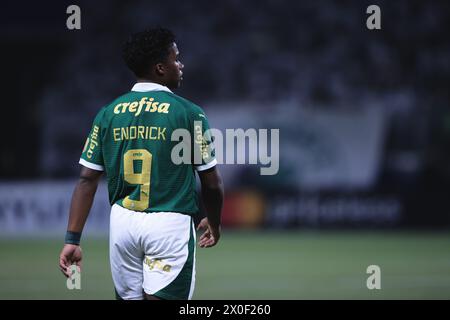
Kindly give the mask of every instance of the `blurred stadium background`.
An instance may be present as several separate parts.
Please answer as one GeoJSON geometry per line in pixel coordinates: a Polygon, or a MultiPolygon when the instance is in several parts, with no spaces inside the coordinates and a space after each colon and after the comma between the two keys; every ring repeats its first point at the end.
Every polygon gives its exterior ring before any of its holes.
{"type": "Polygon", "coordinates": [[[450,95],[450,44],[449,40],[450,8],[449,1],[268,1],[241,1],[237,0],[180,2],[160,1],[83,1],[1,2],[2,84],[0,183],[0,299],[114,299],[107,249],[109,207],[105,185],[101,185],[83,237],[85,259],[81,290],[69,291],[56,265],[63,240],[71,194],[79,170],[78,159],[95,114],[103,106],[132,87],[133,78],[120,59],[121,44],[130,33],[157,24],[174,29],[184,65],[184,84],[177,93],[204,107],[213,128],[280,128],[280,170],[276,176],[259,176],[259,165],[220,165],[227,192],[223,218],[225,235],[217,248],[198,251],[196,299],[450,299],[450,95]],[[366,27],[366,7],[372,3],[381,6],[383,30],[369,31],[366,27]],[[69,31],[66,27],[66,7],[72,3],[81,6],[81,31],[69,31]],[[380,265],[382,290],[366,289],[366,267],[380,265]]]}

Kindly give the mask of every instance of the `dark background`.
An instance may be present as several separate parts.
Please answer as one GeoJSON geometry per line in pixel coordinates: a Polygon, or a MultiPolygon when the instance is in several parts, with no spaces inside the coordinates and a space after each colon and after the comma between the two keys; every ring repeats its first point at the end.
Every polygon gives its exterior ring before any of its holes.
{"type": "MultiPolygon", "coordinates": [[[[1,55],[2,85],[0,178],[4,181],[31,181],[72,179],[78,175],[77,160],[93,119],[99,109],[131,88],[134,79],[121,60],[121,44],[129,34],[149,26],[160,25],[175,31],[185,69],[184,85],[176,92],[202,106],[211,117],[212,126],[224,127],[216,113],[266,112],[268,104],[274,114],[287,101],[294,106],[291,118],[301,117],[294,112],[306,110],[311,114],[331,113],[345,118],[370,105],[384,120],[376,162],[371,180],[362,186],[338,182],[310,187],[297,179],[283,179],[290,174],[282,165],[278,178],[258,176],[253,168],[225,165],[225,182],[231,195],[249,189],[258,194],[264,221],[253,222],[258,225],[302,226],[310,223],[292,215],[281,223],[272,220],[270,212],[277,203],[315,198],[320,207],[330,201],[385,199],[395,201],[398,211],[397,218],[382,222],[374,218],[358,221],[346,218],[327,223],[326,217],[315,224],[321,226],[371,226],[448,227],[450,223],[448,193],[450,185],[450,126],[449,87],[450,79],[449,44],[450,4],[446,1],[376,1],[382,12],[382,29],[371,31],[366,28],[366,8],[372,2],[362,1],[232,1],[209,1],[180,2],[156,1],[76,1],[81,8],[81,30],[67,30],[65,11],[70,2],[62,1],[29,2],[7,1],[1,4],[1,55]],[[240,178],[226,179],[234,169],[240,178]],[[241,105],[228,110],[229,105],[241,105]]],[[[299,151],[305,142],[314,146],[315,139],[297,132],[289,138],[298,140],[299,151]]],[[[259,126],[273,127],[269,111],[259,126]]],[[[362,125],[351,134],[357,136],[369,130],[362,125]]],[[[280,145],[291,132],[281,128],[280,145]]],[[[283,150],[296,149],[296,144],[291,144],[283,150]]],[[[299,161],[292,170],[304,168],[299,161]]],[[[317,164],[324,157],[319,151],[317,164]]],[[[289,211],[299,210],[295,205],[289,211]]]]}
{"type": "Polygon", "coordinates": [[[175,92],[203,107],[213,129],[279,129],[280,170],[274,176],[260,176],[260,165],[219,164],[226,190],[221,241],[212,249],[197,248],[197,277],[194,299],[439,299],[448,299],[450,290],[449,256],[450,198],[450,128],[449,87],[450,80],[449,1],[274,1],[225,0],[221,1],[0,1],[1,84],[0,135],[0,299],[115,299],[108,258],[109,204],[104,180],[101,184],[82,236],[83,260],[81,290],[69,290],[56,265],[66,231],[70,200],[80,168],[78,160],[95,115],[99,109],[130,89],[135,80],[121,60],[121,45],[129,34],[157,24],[173,29],[185,68],[183,86],[175,92]],[[66,29],[66,8],[73,3],[81,7],[81,30],[66,29]],[[374,3],[381,8],[381,30],[366,29],[367,7],[374,3]],[[372,264],[381,268],[381,289],[370,289],[367,285],[372,264]]]}

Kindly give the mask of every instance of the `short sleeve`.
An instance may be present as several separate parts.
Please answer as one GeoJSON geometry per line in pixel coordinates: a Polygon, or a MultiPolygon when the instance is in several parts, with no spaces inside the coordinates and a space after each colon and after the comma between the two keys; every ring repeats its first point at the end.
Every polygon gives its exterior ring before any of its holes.
{"type": "Polygon", "coordinates": [[[97,115],[93,123],[91,131],[86,140],[79,162],[82,165],[88,168],[99,171],[104,171],[104,167],[102,147],[101,130],[102,126],[101,122],[103,117],[104,109],[102,109],[97,115]]]}
{"type": "Polygon", "coordinates": [[[214,148],[213,141],[208,120],[205,114],[201,108],[197,108],[193,110],[192,118],[193,122],[193,156],[193,165],[197,171],[203,171],[214,167],[217,163],[215,156],[215,152],[214,148]]]}

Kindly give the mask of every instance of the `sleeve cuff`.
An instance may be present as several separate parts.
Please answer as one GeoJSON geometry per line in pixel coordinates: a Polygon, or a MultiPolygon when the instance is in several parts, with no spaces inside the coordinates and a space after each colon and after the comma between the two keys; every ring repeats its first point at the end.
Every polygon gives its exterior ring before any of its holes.
{"type": "Polygon", "coordinates": [[[100,165],[89,162],[81,158],[80,157],[79,164],[80,164],[90,169],[91,169],[99,171],[104,171],[104,167],[100,165]]]}
{"type": "Polygon", "coordinates": [[[216,164],[217,166],[217,161],[218,160],[214,159],[213,160],[206,164],[198,166],[195,167],[196,171],[203,171],[211,168],[215,166],[216,164]]]}

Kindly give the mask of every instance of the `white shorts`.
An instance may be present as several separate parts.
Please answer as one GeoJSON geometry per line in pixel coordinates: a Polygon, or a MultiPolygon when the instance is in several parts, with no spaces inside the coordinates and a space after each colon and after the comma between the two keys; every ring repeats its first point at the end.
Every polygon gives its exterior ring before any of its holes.
{"type": "Polygon", "coordinates": [[[157,212],[153,213],[137,212],[126,209],[114,203],[111,210],[110,223],[110,261],[113,280],[118,298],[125,299],[143,299],[143,292],[164,299],[191,299],[194,290],[195,278],[195,230],[191,216],[173,212],[157,212]]]}

